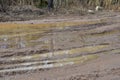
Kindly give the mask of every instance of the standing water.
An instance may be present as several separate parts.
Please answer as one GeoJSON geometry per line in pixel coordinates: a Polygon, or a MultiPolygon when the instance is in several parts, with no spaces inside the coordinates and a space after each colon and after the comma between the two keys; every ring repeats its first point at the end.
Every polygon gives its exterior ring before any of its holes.
{"type": "Polygon", "coordinates": [[[8,36],[7,35],[3,35],[1,39],[1,44],[2,42],[1,47],[3,49],[7,49],[9,47],[8,42],[8,36]]]}

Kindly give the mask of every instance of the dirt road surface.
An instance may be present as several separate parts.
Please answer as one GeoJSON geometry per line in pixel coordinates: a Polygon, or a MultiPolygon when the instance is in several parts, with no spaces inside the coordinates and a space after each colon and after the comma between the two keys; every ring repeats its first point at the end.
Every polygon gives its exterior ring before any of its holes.
{"type": "Polygon", "coordinates": [[[50,29],[47,30],[47,32],[31,34],[16,36],[4,37],[0,37],[0,47],[1,45],[0,52],[0,80],[120,80],[120,13],[118,12],[103,12],[94,15],[84,16],[84,18],[79,16],[70,17],[70,16],[66,18],[62,17],[52,17],[40,20],[22,21],[0,23],[3,24],[11,24],[9,23],[16,24],[40,24],[45,23],[43,24],[54,23],[59,23],[64,24],[61,22],[66,22],[72,23],[77,21],[77,25],[58,27],[54,27],[50,29]],[[86,23],[78,25],[81,22],[86,22],[86,23]],[[92,23],[88,22],[90,21],[94,21],[92,23]],[[16,43],[12,42],[16,40],[16,43]]]}

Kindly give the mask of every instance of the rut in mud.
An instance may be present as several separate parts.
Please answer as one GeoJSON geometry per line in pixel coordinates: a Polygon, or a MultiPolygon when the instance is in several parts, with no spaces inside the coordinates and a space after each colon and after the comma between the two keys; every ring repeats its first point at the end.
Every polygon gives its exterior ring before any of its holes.
{"type": "MultiPolygon", "coordinates": [[[[83,63],[93,59],[95,59],[99,57],[98,55],[102,53],[102,54],[113,53],[120,53],[120,31],[119,22],[115,23],[117,22],[106,21],[106,22],[99,23],[87,24],[76,26],[67,26],[63,28],[53,28],[49,30],[47,30],[42,33],[31,34],[27,35],[10,37],[6,35],[2,35],[1,39],[0,40],[0,73],[1,77],[3,77],[7,75],[24,74],[25,72],[36,71],[57,67],[61,67],[67,65],[71,65],[83,63]]],[[[68,80],[76,80],[83,79],[80,77],[84,77],[86,78],[82,80],[87,80],[87,77],[92,78],[90,79],[95,80],[94,77],[95,76],[102,76],[98,74],[94,74],[92,75],[88,75],[84,76],[80,75],[71,78],[68,80]]]]}

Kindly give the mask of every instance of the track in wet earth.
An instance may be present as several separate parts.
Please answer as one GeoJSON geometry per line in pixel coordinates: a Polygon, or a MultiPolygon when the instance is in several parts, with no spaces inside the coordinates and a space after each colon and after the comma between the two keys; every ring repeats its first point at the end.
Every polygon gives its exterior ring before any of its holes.
{"type": "MultiPolygon", "coordinates": [[[[0,38],[0,75],[1,79],[5,77],[6,76],[11,76],[28,73],[31,72],[37,72],[50,69],[53,68],[59,67],[70,66],[78,64],[83,64],[89,62],[90,60],[94,60],[100,57],[99,55],[102,54],[107,54],[111,53],[116,54],[120,53],[120,23],[118,22],[112,22],[108,20],[108,21],[90,24],[85,24],[77,26],[66,26],[63,28],[54,28],[43,31],[43,33],[40,32],[31,34],[22,35],[18,34],[17,36],[1,35],[0,38]]],[[[76,75],[72,77],[68,78],[68,80],[96,80],[96,77],[103,76],[103,74],[99,74],[97,74],[101,72],[97,71],[95,72],[97,73],[82,75],[76,75]]],[[[117,73],[118,75],[120,69],[118,67],[117,69],[113,69],[112,73],[110,72],[112,71],[105,72],[104,74],[108,74],[109,72],[111,73],[109,74],[117,73]]]]}

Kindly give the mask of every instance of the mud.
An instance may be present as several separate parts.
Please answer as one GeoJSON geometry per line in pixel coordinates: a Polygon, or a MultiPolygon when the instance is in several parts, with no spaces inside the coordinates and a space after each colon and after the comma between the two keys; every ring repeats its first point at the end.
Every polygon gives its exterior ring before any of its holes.
{"type": "MultiPolygon", "coordinates": [[[[5,34],[1,31],[0,42],[0,80],[54,80],[115,80],[113,79],[118,80],[120,79],[120,62],[119,64],[120,56],[120,23],[120,15],[117,13],[112,13],[108,15],[104,13],[104,16],[103,14],[99,20],[99,18],[100,14],[92,15],[88,16],[83,20],[81,25],[81,17],[79,18],[60,19],[59,21],[55,21],[52,19],[47,21],[47,22],[44,20],[40,20],[39,25],[36,21],[32,24],[30,23],[34,21],[19,22],[12,22],[12,24],[14,27],[18,24],[24,24],[33,25],[31,26],[29,31],[25,33],[25,35],[23,35],[24,29],[19,30],[19,28],[15,28],[15,33],[17,29],[18,31],[18,35],[14,35],[14,32],[10,34],[9,33],[5,34]],[[47,24],[52,23],[52,28],[45,27],[42,29],[43,27],[35,27],[36,22],[38,26],[42,26],[40,25],[44,23],[47,27],[47,24]],[[32,29],[36,31],[29,33],[32,29]],[[42,32],[38,30],[46,30],[42,32]],[[115,15],[114,17],[109,15],[115,15]],[[91,17],[93,18],[88,20],[91,17]],[[88,21],[92,20],[92,22],[88,21]],[[53,27],[53,23],[55,23],[54,25],[53,27]]],[[[7,22],[9,23],[2,23],[2,27],[3,26],[7,24],[10,24],[11,22],[7,22]]],[[[8,31],[7,27],[4,31],[8,31]]],[[[29,27],[25,27],[26,31],[29,27]]],[[[0,27],[3,29],[5,28],[0,27]]]]}

